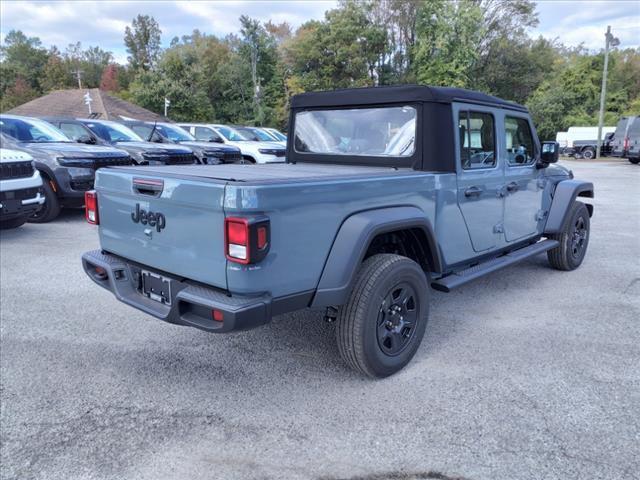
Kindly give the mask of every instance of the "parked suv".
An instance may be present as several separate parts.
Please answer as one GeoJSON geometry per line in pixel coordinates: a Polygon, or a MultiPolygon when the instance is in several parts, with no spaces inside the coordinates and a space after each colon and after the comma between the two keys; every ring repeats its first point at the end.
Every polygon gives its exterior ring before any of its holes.
{"type": "Polygon", "coordinates": [[[33,158],[25,152],[0,148],[0,229],[16,228],[24,224],[44,203],[45,199],[41,192],[42,180],[38,171],[34,165],[33,158]]]}
{"type": "Polygon", "coordinates": [[[239,148],[218,143],[198,141],[188,132],[184,129],[174,124],[162,122],[122,121],[122,123],[134,131],[142,138],[149,142],[176,144],[182,145],[191,149],[198,159],[199,163],[206,164],[237,163],[242,161],[242,155],[239,148]]]}
{"type": "Polygon", "coordinates": [[[191,133],[198,141],[213,142],[218,142],[237,147],[241,150],[242,155],[244,159],[252,163],[281,163],[285,161],[285,148],[274,142],[253,141],[232,127],[214,124],[186,123],[181,123],[180,126],[191,133]]]}
{"type": "Polygon", "coordinates": [[[446,292],[520,261],[545,253],[552,267],[566,271],[577,269],[586,257],[593,206],[580,201],[594,197],[593,184],[575,179],[569,170],[557,165],[559,147],[556,142],[540,142],[527,108],[489,95],[460,89],[406,85],[301,94],[292,98],[287,163],[248,168],[242,165],[194,166],[186,178],[177,167],[114,168],[99,172],[96,191],[87,195],[87,218],[98,227],[100,248],[83,254],[83,268],[94,283],[113,292],[119,300],[167,322],[219,333],[255,327],[269,322],[273,316],[309,307],[324,309],[326,318],[337,322],[337,346],[346,363],[366,376],[385,377],[403,368],[417,351],[427,326],[431,288],[446,292]]]}
{"type": "Polygon", "coordinates": [[[618,157],[627,158],[631,163],[636,164],[640,163],[640,116],[628,116],[620,119],[617,125],[612,141],[612,155],[618,157]]]}
{"type": "Polygon", "coordinates": [[[104,120],[82,119],[54,118],[50,117],[46,120],[59,128],[71,138],[78,142],[91,144],[108,145],[114,146],[127,152],[136,164],[143,165],[150,164],[154,165],[169,164],[193,164],[198,162],[191,149],[177,145],[160,145],[156,143],[147,142],[129,128],[117,122],[104,120]]]}
{"type": "Polygon", "coordinates": [[[96,169],[107,166],[129,165],[133,162],[125,151],[105,146],[84,145],[71,141],[64,133],[45,121],[34,118],[9,115],[0,115],[0,130],[3,135],[3,146],[27,152],[32,156],[43,179],[43,190],[46,202],[29,220],[33,222],[41,223],[50,221],[57,217],[62,207],[82,207],[84,200],[84,192],[93,188],[96,169]]]}

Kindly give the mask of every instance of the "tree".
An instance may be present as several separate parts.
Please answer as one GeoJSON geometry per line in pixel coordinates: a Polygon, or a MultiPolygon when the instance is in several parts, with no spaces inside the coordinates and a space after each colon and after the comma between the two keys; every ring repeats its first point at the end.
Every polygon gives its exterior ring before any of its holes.
{"type": "Polygon", "coordinates": [[[14,107],[30,101],[38,96],[37,92],[33,89],[25,79],[18,75],[13,85],[6,90],[0,99],[0,110],[5,111],[14,107]]]}
{"type": "Polygon", "coordinates": [[[413,68],[418,81],[425,84],[463,87],[471,87],[472,71],[479,57],[478,44],[484,34],[482,10],[473,0],[461,0],[457,2],[450,2],[446,0],[435,0],[424,3],[419,9],[416,24],[416,35],[413,68]]]}
{"type": "Polygon", "coordinates": [[[125,30],[124,42],[129,55],[128,60],[131,67],[136,71],[142,70],[147,72],[156,66],[161,50],[161,31],[159,25],[153,17],[146,15],[139,15],[132,20],[132,27],[127,26],[125,30]]]}
{"type": "Polygon", "coordinates": [[[43,70],[42,87],[43,91],[47,91],[72,87],[74,84],[69,67],[61,56],[58,50],[55,47],[50,50],[48,61],[43,70]]]}
{"type": "Polygon", "coordinates": [[[100,89],[107,91],[116,92],[120,89],[119,82],[119,73],[118,66],[114,64],[109,64],[104,70],[101,77],[100,85],[100,89]]]}
{"type": "Polygon", "coordinates": [[[21,31],[12,30],[5,36],[4,44],[0,49],[0,57],[2,60],[2,67],[1,72],[3,79],[2,85],[4,90],[10,86],[16,86],[17,78],[20,77],[22,82],[26,82],[31,89],[38,91],[41,87],[42,74],[45,66],[48,60],[48,54],[46,49],[42,47],[40,39],[36,37],[28,37],[21,31]]]}
{"type": "Polygon", "coordinates": [[[309,90],[327,90],[336,88],[375,85],[379,83],[380,76],[379,67],[386,50],[386,29],[372,21],[371,10],[373,4],[346,0],[339,8],[326,12],[324,21],[311,21],[304,24],[297,30],[293,38],[285,46],[285,60],[291,72],[291,77],[288,82],[295,94],[296,89],[309,90]]]}

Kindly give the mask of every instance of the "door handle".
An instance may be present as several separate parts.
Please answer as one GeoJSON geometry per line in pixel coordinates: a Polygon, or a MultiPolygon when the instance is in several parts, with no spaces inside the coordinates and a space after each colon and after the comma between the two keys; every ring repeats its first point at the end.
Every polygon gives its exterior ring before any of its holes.
{"type": "Polygon", "coordinates": [[[514,182],[509,182],[511,183],[507,184],[506,188],[508,192],[514,192],[518,190],[519,188],[519,187],[518,183],[514,182]]]}
{"type": "Polygon", "coordinates": [[[476,186],[472,186],[467,189],[466,189],[464,193],[465,197],[480,196],[482,192],[481,188],[476,186]]]}

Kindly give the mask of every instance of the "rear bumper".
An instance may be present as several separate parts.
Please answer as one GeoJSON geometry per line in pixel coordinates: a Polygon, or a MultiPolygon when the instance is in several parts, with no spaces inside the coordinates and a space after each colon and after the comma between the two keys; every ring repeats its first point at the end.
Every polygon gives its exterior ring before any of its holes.
{"type": "Polygon", "coordinates": [[[97,284],[113,293],[118,300],[164,321],[175,324],[195,327],[209,332],[222,333],[253,328],[269,322],[272,316],[272,304],[271,297],[267,295],[246,296],[232,295],[227,292],[210,287],[206,287],[171,275],[158,272],[170,281],[171,293],[171,304],[163,304],[144,295],[140,289],[142,269],[153,271],[114,255],[95,250],[83,253],[82,262],[86,274],[97,284]],[[213,309],[222,312],[222,321],[213,320],[213,309]]]}

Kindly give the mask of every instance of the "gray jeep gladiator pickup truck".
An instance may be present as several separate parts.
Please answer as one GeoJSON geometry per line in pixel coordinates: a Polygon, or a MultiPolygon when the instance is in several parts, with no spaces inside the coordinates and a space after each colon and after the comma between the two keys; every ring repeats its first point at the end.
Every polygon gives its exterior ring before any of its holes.
{"type": "Polygon", "coordinates": [[[584,261],[593,206],[576,200],[593,198],[593,184],[573,179],[571,171],[556,165],[559,147],[556,142],[539,142],[528,111],[519,105],[473,91],[422,86],[395,86],[300,94],[292,98],[286,164],[116,168],[98,171],[95,192],[87,193],[87,220],[97,225],[101,249],[84,253],[81,261],[88,276],[123,302],[170,323],[192,326],[211,332],[226,332],[263,325],[276,315],[305,308],[323,308],[328,319],[337,321],[338,348],[346,363],[366,376],[385,377],[403,368],[416,353],[427,325],[431,287],[445,293],[474,279],[546,251],[551,266],[561,270],[574,270],[584,261]]]}

